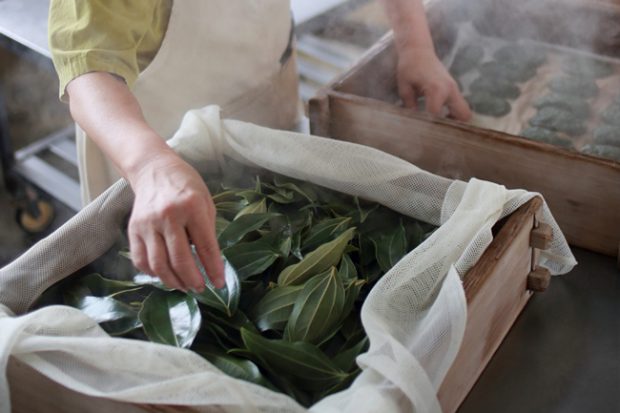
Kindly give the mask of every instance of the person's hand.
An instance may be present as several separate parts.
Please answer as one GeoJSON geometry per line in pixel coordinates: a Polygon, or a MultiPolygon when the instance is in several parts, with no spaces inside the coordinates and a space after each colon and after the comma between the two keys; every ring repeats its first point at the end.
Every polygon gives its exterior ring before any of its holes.
{"type": "Polygon", "coordinates": [[[194,244],[198,255],[211,281],[218,288],[224,287],[224,268],[215,232],[215,220],[216,210],[207,187],[198,173],[175,154],[165,153],[155,159],[151,159],[130,181],[135,194],[133,209],[129,222],[128,233],[132,258],[135,266],[146,273],[159,277],[166,286],[184,291],[191,290],[202,292],[205,287],[205,283],[197,267],[191,251],[190,242],[194,244]]]}
{"type": "Polygon", "coordinates": [[[471,118],[472,113],[467,103],[461,94],[455,81],[450,75],[432,49],[426,48],[415,48],[411,47],[398,53],[397,79],[398,92],[406,108],[417,108],[417,98],[425,97],[426,110],[433,115],[441,116],[443,106],[447,106],[451,117],[458,120],[467,121],[471,118]]]}

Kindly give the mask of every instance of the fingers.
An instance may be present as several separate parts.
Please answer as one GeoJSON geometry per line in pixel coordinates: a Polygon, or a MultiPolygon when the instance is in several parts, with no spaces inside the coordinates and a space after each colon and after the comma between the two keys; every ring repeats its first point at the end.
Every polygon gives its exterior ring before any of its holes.
{"type": "Polygon", "coordinates": [[[176,276],[170,268],[168,261],[168,257],[164,243],[163,238],[153,231],[148,236],[149,241],[145,242],[139,233],[139,228],[134,224],[130,223],[128,231],[131,255],[134,266],[145,273],[158,276],[165,285],[171,288],[182,290],[186,290],[185,285],[176,276]]]}
{"type": "Polygon", "coordinates": [[[451,117],[460,121],[466,121],[470,120],[472,113],[467,102],[463,97],[455,84],[438,85],[434,85],[429,87],[423,92],[426,99],[426,110],[431,114],[435,116],[442,116],[442,111],[444,106],[448,107],[451,117]]]}
{"type": "Polygon", "coordinates": [[[402,81],[398,81],[398,91],[401,98],[403,102],[404,107],[409,108],[417,108],[417,97],[414,89],[410,83],[402,81]]]}
{"type": "Polygon", "coordinates": [[[472,112],[467,102],[458,90],[458,88],[454,88],[451,94],[448,99],[447,105],[450,111],[451,116],[455,119],[461,121],[465,122],[470,120],[472,116],[472,112]]]}
{"type": "Polygon", "coordinates": [[[442,86],[437,86],[433,85],[428,88],[425,92],[426,102],[426,110],[433,115],[437,116],[441,116],[442,109],[448,97],[449,92],[447,88],[442,86]]]}
{"type": "Polygon", "coordinates": [[[188,226],[189,234],[194,245],[199,258],[205,269],[206,273],[210,280],[216,288],[221,288],[225,286],[224,264],[221,258],[221,254],[218,242],[214,232],[215,224],[215,209],[211,202],[208,200],[209,207],[208,209],[209,213],[196,214],[192,216],[192,220],[188,226]]]}
{"type": "Polygon", "coordinates": [[[163,252],[165,254],[167,253],[172,270],[183,283],[191,289],[195,291],[202,292],[205,287],[205,283],[192,254],[190,245],[185,228],[179,225],[168,224],[165,233],[166,233],[165,242],[167,251],[163,252]]]}
{"type": "Polygon", "coordinates": [[[150,274],[158,276],[166,286],[187,292],[191,287],[185,278],[181,276],[171,268],[166,242],[162,236],[157,233],[153,233],[148,242],[145,242],[148,256],[149,265],[151,270],[150,274]]]}

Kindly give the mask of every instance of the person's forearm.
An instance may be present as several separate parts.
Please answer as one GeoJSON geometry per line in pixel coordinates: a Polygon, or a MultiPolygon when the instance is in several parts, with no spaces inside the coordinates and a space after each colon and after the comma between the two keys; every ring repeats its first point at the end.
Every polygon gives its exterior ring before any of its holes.
{"type": "Polygon", "coordinates": [[[381,0],[387,16],[393,30],[396,47],[399,51],[409,48],[424,48],[434,50],[433,42],[431,37],[424,7],[422,0],[381,0]]]}
{"type": "Polygon", "coordinates": [[[70,82],[67,89],[70,99],[70,110],[74,119],[86,133],[102,150],[115,165],[121,174],[132,183],[146,163],[163,156],[172,155],[172,151],[156,132],[146,123],[137,100],[123,81],[106,72],[93,72],[82,75],[70,82]]]}

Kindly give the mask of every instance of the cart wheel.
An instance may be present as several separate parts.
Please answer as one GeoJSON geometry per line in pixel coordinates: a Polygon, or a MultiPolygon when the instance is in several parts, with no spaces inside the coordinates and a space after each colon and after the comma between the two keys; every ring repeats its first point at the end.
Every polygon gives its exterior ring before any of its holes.
{"type": "Polygon", "coordinates": [[[25,231],[32,234],[43,232],[50,226],[55,216],[54,208],[52,204],[44,200],[40,199],[36,201],[36,209],[38,210],[38,214],[34,214],[26,208],[18,208],[16,214],[16,219],[19,226],[25,231]]]}

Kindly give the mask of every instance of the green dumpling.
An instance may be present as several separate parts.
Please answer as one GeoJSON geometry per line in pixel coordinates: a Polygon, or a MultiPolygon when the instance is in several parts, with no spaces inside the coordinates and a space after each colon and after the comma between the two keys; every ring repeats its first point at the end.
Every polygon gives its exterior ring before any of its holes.
{"type": "Polygon", "coordinates": [[[599,89],[597,85],[592,79],[581,76],[568,75],[561,77],[555,78],[550,82],[549,86],[552,91],[564,95],[570,95],[585,98],[595,97],[598,93],[599,89]]]}
{"type": "Polygon", "coordinates": [[[541,142],[550,144],[556,146],[567,148],[573,148],[573,143],[569,139],[563,138],[557,135],[556,132],[544,128],[538,127],[528,127],[522,131],[520,135],[525,138],[541,142]]]}
{"type": "Polygon", "coordinates": [[[511,111],[511,104],[505,99],[497,97],[485,92],[475,92],[466,97],[473,111],[477,113],[490,116],[499,117],[506,115],[511,111]]]}
{"type": "Polygon", "coordinates": [[[533,66],[537,68],[546,62],[546,53],[539,48],[514,43],[506,45],[498,49],[493,55],[494,59],[500,62],[511,62],[525,66],[533,66]]]}
{"type": "Polygon", "coordinates": [[[601,117],[604,122],[608,124],[616,126],[620,126],[620,103],[612,103],[602,112],[601,117]]]}
{"type": "Polygon", "coordinates": [[[484,49],[480,46],[476,44],[470,44],[464,46],[457,51],[450,69],[450,72],[456,77],[460,76],[477,66],[484,55],[484,49]]]}
{"type": "Polygon", "coordinates": [[[489,61],[480,66],[479,70],[482,77],[505,81],[516,82],[524,82],[530,79],[536,75],[536,67],[513,61],[489,61]]]}
{"type": "Polygon", "coordinates": [[[615,146],[603,145],[587,145],[582,148],[581,153],[587,154],[613,160],[620,162],[620,148],[615,146]]]}
{"type": "Polygon", "coordinates": [[[586,130],[586,127],[582,119],[576,118],[571,112],[555,107],[544,107],[539,110],[535,116],[529,120],[530,125],[545,128],[554,131],[563,132],[569,135],[574,136],[583,134],[586,130]]]}
{"type": "Polygon", "coordinates": [[[533,106],[539,109],[546,107],[556,107],[570,112],[575,116],[584,119],[588,118],[590,114],[590,106],[587,101],[584,100],[579,97],[570,95],[561,95],[554,93],[552,93],[538,98],[534,101],[533,106]]]}
{"type": "Polygon", "coordinates": [[[584,56],[569,56],[563,60],[563,70],[567,73],[571,75],[581,76],[593,78],[601,78],[610,76],[614,70],[613,66],[611,63],[584,56]]]}
{"type": "Polygon", "coordinates": [[[500,79],[495,79],[487,77],[480,77],[473,81],[470,87],[473,93],[482,92],[488,93],[497,97],[509,99],[516,99],[520,94],[520,88],[512,82],[500,79]]]}
{"type": "Polygon", "coordinates": [[[597,145],[606,145],[620,147],[620,126],[617,126],[602,124],[593,131],[594,138],[593,143],[597,145]]]}

